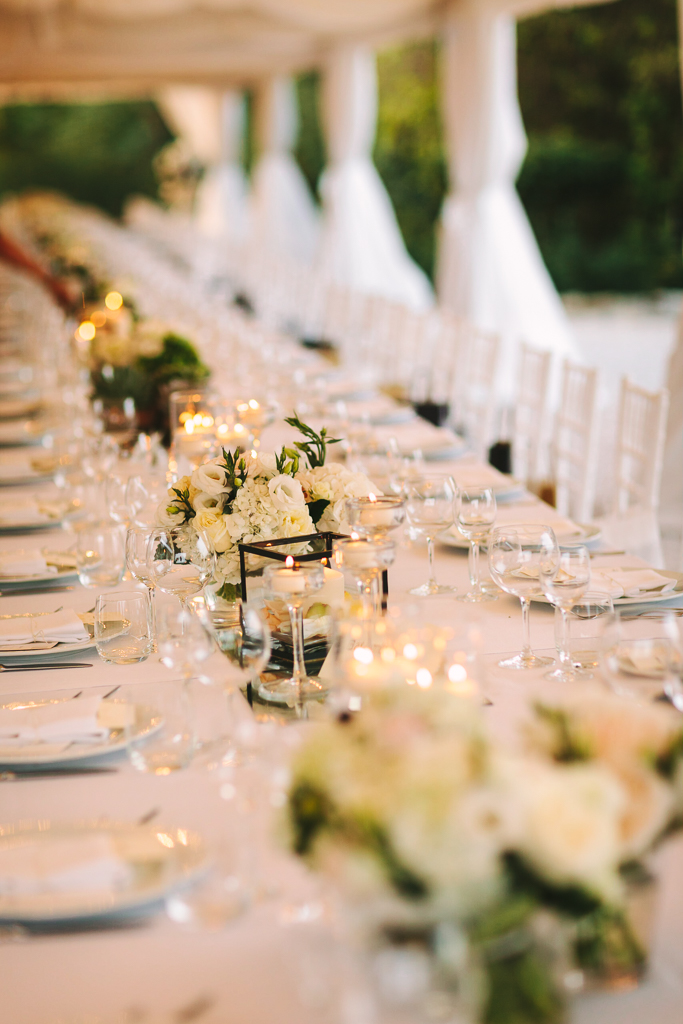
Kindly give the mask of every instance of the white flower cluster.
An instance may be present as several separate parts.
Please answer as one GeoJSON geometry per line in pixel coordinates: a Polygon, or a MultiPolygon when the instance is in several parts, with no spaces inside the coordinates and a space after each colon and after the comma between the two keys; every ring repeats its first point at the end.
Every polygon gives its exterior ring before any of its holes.
{"type": "MultiPolygon", "coordinates": [[[[303,469],[293,475],[278,472],[276,455],[264,453],[249,461],[247,478],[232,492],[224,456],[201,465],[188,477],[181,478],[169,491],[169,499],[158,508],[157,519],[161,526],[178,526],[190,520],[195,529],[206,534],[218,555],[217,572],[221,582],[237,585],[240,581],[239,544],[282,538],[293,538],[327,530],[338,532],[342,525],[344,503],[347,498],[379,493],[367,477],[334,464],[303,469]],[[309,504],[321,500],[329,502],[317,524],[310,515],[309,504]],[[178,492],[188,495],[186,503],[178,500],[178,492]]],[[[288,548],[288,553],[297,554],[306,550],[306,543],[288,548]]],[[[258,568],[258,561],[252,558],[249,563],[251,570],[258,568]]]]}
{"type": "Polygon", "coordinates": [[[471,705],[441,691],[420,691],[404,685],[365,695],[363,710],[349,721],[320,723],[295,758],[290,799],[290,818],[297,847],[298,798],[320,800],[328,821],[320,821],[317,839],[303,853],[311,855],[316,865],[363,899],[388,897],[395,884],[391,868],[396,863],[425,884],[427,913],[466,920],[490,907],[512,883],[509,868],[511,856],[545,886],[578,889],[593,898],[615,905],[622,898],[621,866],[644,854],[681,811],[681,724],[664,708],[642,708],[606,695],[576,706],[570,713],[585,753],[557,750],[546,728],[537,729],[527,753],[511,755],[493,747],[471,705]]]}

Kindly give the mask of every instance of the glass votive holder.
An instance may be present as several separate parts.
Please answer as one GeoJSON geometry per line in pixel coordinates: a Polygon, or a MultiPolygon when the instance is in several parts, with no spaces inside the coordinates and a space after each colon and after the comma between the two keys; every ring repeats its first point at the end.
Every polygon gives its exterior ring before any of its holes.
{"type": "Polygon", "coordinates": [[[322,589],[325,583],[324,566],[319,562],[298,565],[290,555],[284,564],[268,566],[264,572],[264,588],[266,597],[272,601],[281,601],[289,611],[292,639],[292,651],[293,669],[291,677],[260,684],[259,692],[267,699],[297,707],[310,700],[317,700],[326,693],[327,687],[319,679],[309,677],[306,673],[304,644],[303,603],[322,589]]]}
{"type": "Polygon", "coordinates": [[[96,648],[103,660],[117,664],[132,664],[145,660],[151,652],[153,646],[148,596],[139,592],[131,591],[102,594],[97,598],[94,616],[94,636],[96,648]]]}
{"type": "Polygon", "coordinates": [[[215,442],[215,406],[216,396],[212,391],[200,388],[174,391],[169,396],[169,416],[172,444],[172,457],[179,470],[183,472],[190,467],[194,469],[213,453],[215,442]]]}
{"type": "MultiPolygon", "coordinates": [[[[605,642],[605,630],[611,621],[613,613],[613,601],[609,594],[601,592],[588,592],[573,605],[567,616],[567,649],[574,667],[585,673],[592,674],[599,666],[605,642]]],[[[561,619],[555,617],[555,630],[557,634],[561,629],[561,619]]],[[[562,640],[556,634],[556,640],[562,640]]]]}
{"type": "Polygon", "coordinates": [[[354,581],[360,594],[364,595],[370,592],[372,583],[380,574],[392,564],[395,558],[396,546],[393,541],[382,537],[363,537],[353,536],[348,538],[338,539],[333,542],[333,557],[337,568],[350,575],[354,581]]]}
{"type": "Polygon", "coordinates": [[[365,497],[350,499],[345,504],[346,519],[353,531],[364,537],[383,537],[400,526],[405,521],[405,498],[398,496],[379,496],[372,495],[365,497]]]}
{"type": "Polygon", "coordinates": [[[102,521],[84,525],[77,533],[76,548],[76,565],[80,582],[84,587],[94,588],[114,586],[120,583],[125,569],[125,550],[126,528],[121,524],[102,521]]]}

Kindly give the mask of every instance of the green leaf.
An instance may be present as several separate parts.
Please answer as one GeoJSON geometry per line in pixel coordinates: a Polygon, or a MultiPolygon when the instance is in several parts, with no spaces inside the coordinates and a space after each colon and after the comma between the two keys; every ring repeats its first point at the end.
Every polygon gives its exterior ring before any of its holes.
{"type": "Polygon", "coordinates": [[[326,499],[318,499],[307,504],[307,507],[312,520],[316,526],[317,526],[325,511],[330,504],[330,501],[326,499]]]}
{"type": "Polygon", "coordinates": [[[341,439],[327,438],[327,429],[323,427],[319,434],[309,426],[301,421],[296,412],[292,416],[285,419],[286,423],[296,428],[308,440],[304,442],[295,442],[295,448],[305,456],[310,469],[325,465],[327,445],[339,443],[341,439]]]}

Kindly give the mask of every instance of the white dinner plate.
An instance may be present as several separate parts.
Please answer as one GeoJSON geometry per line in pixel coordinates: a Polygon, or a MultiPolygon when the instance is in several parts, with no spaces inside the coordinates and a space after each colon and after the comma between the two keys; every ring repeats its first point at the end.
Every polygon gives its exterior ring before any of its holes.
{"type": "Polygon", "coordinates": [[[55,572],[47,572],[29,575],[15,576],[0,576],[0,592],[9,586],[19,594],[23,587],[31,587],[37,584],[47,584],[54,583],[57,585],[61,585],[73,579],[77,579],[78,575],[77,569],[72,567],[59,569],[55,572]]]}
{"type": "MultiPolygon", "coordinates": [[[[107,739],[91,743],[75,742],[59,753],[51,752],[37,753],[36,749],[40,744],[33,744],[30,752],[22,754],[22,748],[4,749],[0,739],[0,770],[25,769],[53,766],[63,767],[72,763],[106,757],[126,749],[130,741],[150,736],[159,730],[163,723],[162,715],[153,708],[146,705],[135,704],[135,725],[127,738],[124,729],[111,729],[107,739]]],[[[14,695],[0,699],[0,707],[22,707],[28,703],[40,705],[46,703],[71,703],[73,697],[54,699],[54,694],[14,695]]],[[[106,703],[119,703],[114,696],[106,703]]]]}
{"type": "Polygon", "coordinates": [[[0,508],[0,534],[9,534],[29,532],[60,528],[64,521],[64,515],[52,516],[46,513],[41,513],[37,507],[34,513],[26,520],[26,510],[22,513],[22,509],[8,510],[3,516],[0,508]]]}
{"type": "Polygon", "coordinates": [[[54,470],[35,469],[28,458],[20,459],[0,459],[0,487],[27,485],[50,480],[54,475],[54,470]]]}
{"type": "Polygon", "coordinates": [[[66,841],[71,845],[86,841],[99,834],[109,839],[118,859],[130,869],[130,876],[119,889],[78,889],[76,885],[55,891],[0,893],[0,920],[37,925],[107,917],[150,909],[171,893],[193,881],[206,868],[207,860],[204,844],[199,836],[184,829],[103,821],[65,823],[41,822],[0,825],[0,874],[2,869],[2,855],[5,850],[18,847],[26,852],[27,861],[37,846],[57,849],[66,841]]]}
{"type": "Polygon", "coordinates": [[[59,660],[63,655],[86,651],[95,648],[94,638],[90,637],[88,639],[72,643],[59,643],[53,647],[38,650],[10,651],[4,651],[0,648],[0,663],[12,666],[23,660],[33,661],[44,661],[48,662],[55,659],[59,660]]]}
{"type": "MultiPolygon", "coordinates": [[[[592,524],[577,524],[581,532],[568,534],[556,534],[559,544],[563,546],[595,543],[601,537],[601,531],[599,527],[592,524]]],[[[469,545],[466,539],[454,529],[448,529],[438,535],[437,540],[445,546],[465,550],[469,550],[469,545]]],[[[480,547],[485,551],[486,545],[484,544],[480,547]]],[[[552,526],[552,520],[549,520],[548,525],[552,526]]]]}
{"type": "MultiPolygon", "coordinates": [[[[657,569],[657,573],[663,577],[676,580],[677,584],[675,588],[665,593],[656,593],[642,594],[636,597],[625,597],[612,599],[614,606],[626,606],[659,603],[680,598],[683,593],[683,573],[679,573],[667,570],[657,569]]],[[[549,603],[544,596],[540,596],[530,599],[534,602],[547,604],[549,603]]]]}

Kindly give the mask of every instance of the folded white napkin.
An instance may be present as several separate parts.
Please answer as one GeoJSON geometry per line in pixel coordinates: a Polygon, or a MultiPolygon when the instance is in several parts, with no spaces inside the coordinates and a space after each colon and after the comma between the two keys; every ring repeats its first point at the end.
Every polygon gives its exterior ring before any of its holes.
{"type": "Polygon", "coordinates": [[[71,838],[57,838],[47,841],[0,848],[0,893],[4,896],[28,896],[56,893],[121,890],[131,881],[132,868],[120,859],[109,836],[101,833],[71,838]]]}
{"type": "Polygon", "coordinates": [[[6,502],[0,505],[0,525],[20,525],[29,526],[47,522],[51,517],[49,509],[39,507],[35,502],[6,502]]]}
{"type": "Polygon", "coordinates": [[[18,747],[38,743],[95,743],[106,739],[109,734],[109,729],[98,716],[101,704],[101,696],[94,696],[53,703],[17,708],[0,708],[0,747],[18,747]]]}
{"type": "Polygon", "coordinates": [[[676,585],[676,580],[659,574],[654,570],[646,568],[626,570],[601,568],[593,570],[591,581],[591,590],[603,591],[609,594],[612,598],[635,597],[652,593],[667,593],[673,591],[676,585]]]}
{"type": "Polygon", "coordinates": [[[0,556],[0,578],[10,576],[32,575],[47,572],[48,568],[46,559],[39,549],[28,549],[12,552],[3,552],[0,556]]]}
{"type": "Polygon", "coordinates": [[[505,526],[517,524],[546,525],[552,528],[559,540],[565,539],[581,537],[581,530],[572,520],[558,515],[555,511],[543,503],[525,505],[501,505],[497,509],[495,526],[505,526]]]}
{"type": "Polygon", "coordinates": [[[73,643],[88,639],[89,633],[78,615],[72,609],[64,609],[51,614],[32,617],[19,617],[0,621],[0,646],[13,643],[23,643],[35,641],[73,643]]]}

